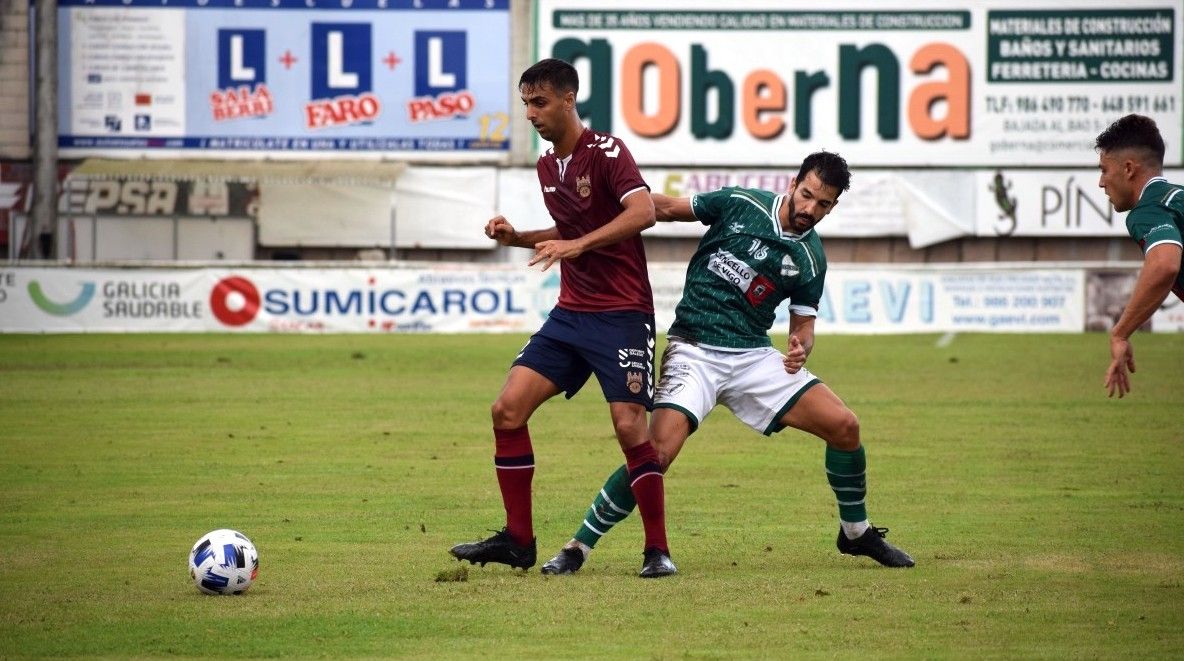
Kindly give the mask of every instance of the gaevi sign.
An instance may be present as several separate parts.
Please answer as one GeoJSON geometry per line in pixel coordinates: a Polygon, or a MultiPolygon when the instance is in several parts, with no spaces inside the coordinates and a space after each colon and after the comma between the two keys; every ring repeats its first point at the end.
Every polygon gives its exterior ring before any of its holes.
{"type": "Polygon", "coordinates": [[[621,136],[642,165],[792,165],[808,151],[824,148],[844,154],[853,165],[931,165],[1082,164],[1092,158],[1092,138],[1125,110],[1155,112],[1169,144],[1169,164],[1181,160],[1180,7],[1166,0],[1131,0],[1120,7],[1092,0],[1044,0],[1022,5],[999,0],[886,2],[874,3],[834,0],[821,9],[786,9],[786,2],[756,0],[734,10],[701,0],[636,5],[626,10],[607,0],[545,0],[540,3],[539,54],[572,61],[581,72],[580,113],[594,128],[621,136]]]}

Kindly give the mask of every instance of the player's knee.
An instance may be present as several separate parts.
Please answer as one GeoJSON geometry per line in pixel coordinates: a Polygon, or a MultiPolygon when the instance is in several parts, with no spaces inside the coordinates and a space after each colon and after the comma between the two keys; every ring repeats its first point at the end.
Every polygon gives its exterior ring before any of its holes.
{"type": "Polygon", "coordinates": [[[665,473],[669,466],[672,460],[672,454],[656,443],[655,442],[654,447],[658,458],[658,462],[663,473],[665,473]]]}
{"type": "Polygon", "coordinates": [[[527,423],[528,416],[524,408],[502,398],[498,398],[491,407],[491,417],[494,429],[516,429],[523,426],[527,423]]]}
{"type": "Polygon", "coordinates": [[[860,427],[858,417],[848,409],[840,417],[835,425],[828,443],[837,449],[848,451],[852,451],[858,448],[860,444],[860,427]]]}
{"type": "Polygon", "coordinates": [[[627,417],[623,418],[617,418],[613,420],[615,434],[623,448],[635,445],[635,440],[645,438],[645,430],[644,417],[640,421],[627,417]]]}

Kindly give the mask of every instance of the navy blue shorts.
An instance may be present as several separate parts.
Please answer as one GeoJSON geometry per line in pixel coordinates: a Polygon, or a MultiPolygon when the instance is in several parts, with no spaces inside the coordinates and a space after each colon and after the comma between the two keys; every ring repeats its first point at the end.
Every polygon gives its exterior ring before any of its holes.
{"type": "Polygon", "coordinates": [[[649,411],[653,409],[654,381],[655,324],[653,315],[635,311],[577,312],[555,307],[542,326],[531,338],[512,364],[530,368],[552,381],[570,398],[578,392],[592,374],[596,375],[607,402],[630,402],[642,405],[649,411]]]}

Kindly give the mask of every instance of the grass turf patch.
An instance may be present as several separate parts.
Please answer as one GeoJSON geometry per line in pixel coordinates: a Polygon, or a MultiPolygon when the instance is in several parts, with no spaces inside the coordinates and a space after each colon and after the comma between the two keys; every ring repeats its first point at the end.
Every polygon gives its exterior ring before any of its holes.
{"type": "MultiPolygon", "coordinates": [[[[939,348],[933,336],[821,336],[809,364],[860,416],[869,465],[869,513],[919,564],[912,570],[884,570],[868,560],[837,555],[835,504],[822,471],[823,443],[794,430],[763,438],[718,408],[691,439],[667,478],[668,528],[678,576],[640,581],[642,526],[633,516],[602,542],[578,575],[553,578],[492,565],[459,573],[446,548],[501,526],[503,513],[491,462],[489,407],[524,336],[0,335],[0,656],[450,657],[487,655],[623,657],[830,657],[857,651],[879,657],[1173,657],[1184,643],[1184,559],[1180,395],[1184,390],[1184,335],[1137,335],[1133,394],[1109,401],[1101,385],[1108,354],[1104,335],[1079,335],[964,335],[939,348]],[[193,588],[186,571],[186,553],[200,535],[219,526],[242,530],[260,549],[261,577],[242,597],[206,597],[193,588]]],[[[533,497],[541,563],[571,536],[602,480],[623,461],[594,381],[572,401],[550,401],[530,421],[537,462],[533,497]]]]}

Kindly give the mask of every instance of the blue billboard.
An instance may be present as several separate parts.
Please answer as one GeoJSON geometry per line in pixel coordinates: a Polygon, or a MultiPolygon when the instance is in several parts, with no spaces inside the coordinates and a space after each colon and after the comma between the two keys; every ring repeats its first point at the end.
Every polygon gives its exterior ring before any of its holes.
{"type": "Polygon", "coordinates": [[[455,160],[490,158],[509,149],[509,105],[514,92],[511,81],[509,0],[298,0],[62,0],[59,4],[59,144],[64,156],[79,155],[209,151],[218,152],[340,152],[347,158],[364,152],[455,160]]]}

